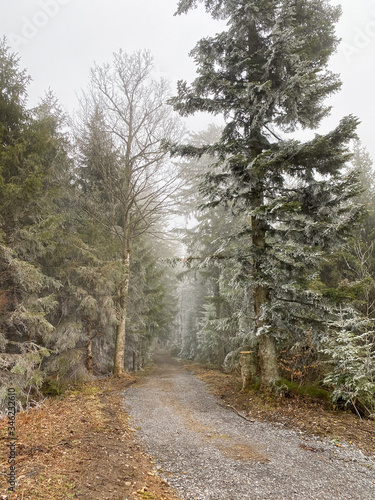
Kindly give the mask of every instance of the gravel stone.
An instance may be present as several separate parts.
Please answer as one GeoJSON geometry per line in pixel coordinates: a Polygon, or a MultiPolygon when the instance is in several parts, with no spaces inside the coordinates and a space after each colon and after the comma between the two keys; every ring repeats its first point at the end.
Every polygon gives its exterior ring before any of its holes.
{"type": "Polygon", "coordinates": [[[184,500],[263,500],[267,499],[290,500],[324,499],[367,500],[375,499],[375,461],[354,447],[347,445],[339,448],[329,441],[306,436],[300,431],[289,430],[274,424],[258,422],[248,422],[226,407],[209,391],[204,383],[167,356],[158,356],[158,367],[150,377],[125,391],[125,406],[133,421],[133,426],[137,428],[136,434],[145,449],[153,457],[158,474],[176,489],[184,500]]]}

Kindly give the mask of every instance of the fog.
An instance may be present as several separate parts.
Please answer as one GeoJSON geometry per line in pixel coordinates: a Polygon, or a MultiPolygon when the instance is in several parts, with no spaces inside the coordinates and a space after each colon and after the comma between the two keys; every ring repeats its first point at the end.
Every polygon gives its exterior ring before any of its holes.
{"type": "MultiPolygon", "coordinates": [[[[195,66],[188,54],[200,38],[214,34],[222,29],[223,24],[213,21],[201,8],[183,16],[174,16],[177,0],[47,0],[1,0],[0,34],[6,36],[12,49],[19,53],[21,68],[26,67],[33,80],[29,90],[29,103],[33,106],[49,87],[53,90],[64,107],[70,112],[76,108],[78,92],[88,84],[89,71],[95,61],[100,64],[111,60],[112,53],[121,48],[128,52],[144,48],[151,49],[155,59],[155,74],[170,80],[173,93],[178,79],[192,80],[195,75],[195,66]]],[[[336,30],[342,41],[339,50],[331,60],[330,68],[341,75],[343,86],[340,93],[331,98],[333,109],[331,116],[325,120],[319,131],[326,132],[334,127],[342,116],[353,113],[362,121],[359,130],[360,139],[374,158],[373,124],[375,120],[375,102],[373,96],[375,57],[375,0],[343,0],[339,2],[333,0],[333,4],[341,3],[344,12],[336,30]]],[[[200,115],[188,120],[188,126],[194,130],[202,130],[214,119],[200,115]]]]}

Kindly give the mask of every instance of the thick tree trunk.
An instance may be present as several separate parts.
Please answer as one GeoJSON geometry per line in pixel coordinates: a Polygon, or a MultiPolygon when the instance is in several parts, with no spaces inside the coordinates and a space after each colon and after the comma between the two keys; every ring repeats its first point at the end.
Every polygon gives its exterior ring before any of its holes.
{"type": "MultiPolygon", "coordinates": [[[[255,320],[255,331],[258,336],[258,357],[261,381],[263,386],[268,387],[278,378],[278,369],[275,342],[274,338],[265,333],[258,334],[265,323],[263,318],[264,308],[268,306],[270,302],[269,290],[267,286],[257,284],[254,288],[253,293],[255,320]]],[[[255,279],[259,279],[261,276],[260,262],[262,253],[266,251],[266,228],[264,222],[259,220],[255,217],[251,217],[252,241],[252,245],[255,249],[253,264],[253,271],[255,279]]],[[[263,202],[262,196],[258,196],[253,199],[255,206],[262,206],[263,202]]]]}
{"type": "MultiPolygon", "coordinates": [[[[278,371],[277,358],[275,340],[271,335],[263,333],[258,336],[258,354],[260,374],[262,385],[266,387],[270,386],[273,382],[279,378],[278,371]]],[[[255,322],[257,333],[264,326],[264,322],[262,318],[263,307],[268,305],[270,301],[268,288],[264,286],[256,286],[254,289],[254,300],[255,322]]]]}
{"type": "Polygon", "coordinates": [[[263,334],[259,336],[258,351],[259,362],[261,373],[261,382],[264,387],[270,387],[279,377],[276,351],[275,340],[272,336],[263,334]]]}
{"type": "Polygon", "coordinates": [[[130,253],[128,248],[124,251],[125,263],[125,267],[123,281],[120,293],[120,297],[118,302],[119,312],[119,322],[117,326],[116,333],[115,351],[114,360],[114,375],[120,375],[125,373],[125,356],[126,334],[126,324],[128,300],[129,283],[130,273],[130,253]]]}

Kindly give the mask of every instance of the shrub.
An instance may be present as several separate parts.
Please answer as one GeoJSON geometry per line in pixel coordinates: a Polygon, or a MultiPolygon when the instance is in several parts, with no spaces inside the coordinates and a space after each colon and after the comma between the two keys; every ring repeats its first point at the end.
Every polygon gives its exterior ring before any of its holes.
{"type": "Polygon", "coordinates": [[[342,314],[340,321],[334,324],[329,336],[325,339],[323,352],[329,356],[333,367],[332,371],[325,377],[324,383],[333,388],[332,398],[335,403],[343,401],[346,406],[351,405],[358,415],[362,414],[373,418],[375,413],[375,334],[373,322],[367,318],[361,319],[353,310],[351,316],[342,314]]]}

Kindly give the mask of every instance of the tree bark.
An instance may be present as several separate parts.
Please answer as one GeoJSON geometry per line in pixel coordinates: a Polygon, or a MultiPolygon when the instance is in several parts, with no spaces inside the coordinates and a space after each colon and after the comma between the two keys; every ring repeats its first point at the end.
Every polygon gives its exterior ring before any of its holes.
{"type": "Polygon", "coordinates": [[[257,371],[256,362],[256,357],[254,351],[241,351],[239,357],[239,364],[241,369],[242,385],[242,390],[246,389],[254,380],[256,376],[257,371]]]}
{"type": "Polygon", "coordinates": [[[119,307],[119,323],[117,327],[116,334],[115,352],[114,361],[114,375],[120,375],[125,373],[125,357],[126,335],[126,325],[128,302],[129,285],[130,275],[130,252],[131,230],[130,207],[131,209],[131,189],[132,169],[130,159],[130,155],[132,139],[132,131],[129,127],[129,140],[127,145],[127,149],[125,163],[124,194],[125,204],[124,202],[123,225],[122,256],[122,260],[124,265],[124,273],[122,285],[120,290],[119,307]]]}
{"type": "Polygon", "coordinates": [[[93,364],[92,345],[92,337],[90,336],[87,346],[86,357],[86,365],[87,369],[90,374],[93,374],[93,364]]]}
{"type": "Polygon", "coordinates": [[[92,343],[93,339],[96,335],[95,333],[93,336],[92,325],[91,310],[89,313],[87,331],[88,329],[88,335],[89,339],[86,348],[86,365],[87,369],[90,374],[93,374],[94,370],[93,369],[93,364],[92,343]]]}
{"type": "Polygon", "coordinates": [[[269,335],[263,334],[259,336],[258,351],[259,363],[261,374],[261,382],[264,387],[271,387],[275,381],[279,378],[276,350],[275,339],[269,335]]]}
{"type": "Polygon", "coordinates": [[[124,272],[124,276],[120,292],[120,296],[118,304],[119,310],[119,322],[117,326],[116,333],[115,351],[114,360],[114,375],[120,375],[125,373],[125,356],[126,334],[126,324],[128,300],[129,283],[130,273],[130,252],[128,248],[125,250],[124,261],[125,267],[124,272]]]}
{"type": "MultiPolygon", "coordinates": [[[[264,285],[255,285],[253,293],[255,320],[255,332],[258,337],[258,354],[261,382],[264,387],[269,387],[279,378],[276,352],[275,339],[269,334],[259,332],[265,323],[262,317],[265,308],[270,302],[269,288],[264,285]]],[[[253,275],[257,280],[261,275],[262,271],[260,267],[260,257],[266,250],[266,226],[264,222],[253,216],[251,217],[252,243],[255,251],[253,262],[253,275]]],[[[263,197],[258,195],[253,197],[255,207],[263,205],[263,197]]]]}
{"type": "MultiPolygon", "coordinates": [[[[213,288],[213,294],[215,301],[215,312],[217,320],[222,318],[222,305],[220,285],[220,268],[216,267],[214,271],[213,288]]],[[[218,341],[218,347],[217,358],[215,361],[218,365],[223,366],[226,354],[225,347],[226,339],[222,338],[222,336],[219,336],[218,341]]]]}

